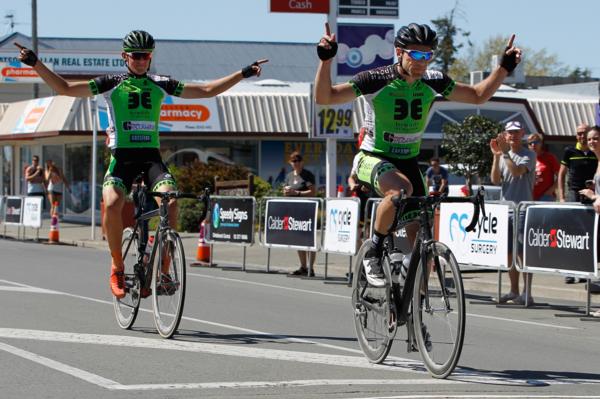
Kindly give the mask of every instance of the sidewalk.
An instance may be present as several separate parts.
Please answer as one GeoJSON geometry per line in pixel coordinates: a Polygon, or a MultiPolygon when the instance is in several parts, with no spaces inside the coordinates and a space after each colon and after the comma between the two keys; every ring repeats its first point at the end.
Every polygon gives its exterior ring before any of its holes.
{"type": "MultiPolygon", "coordinates": [[[[565,285],[563,276],[547,274],[536,274],[533,278],[533,286],[532,291],[534,299],[538,302],[551,301],[553,305],[563,302],[575,302],[582,307],[586,305],[587,295],[584,283],[565,285]]],[[[60,222],[60,242],[64,244],[101,249],[108,249],[107,242],[103,240],[100,227],[96,228],[95,240],[91,239],[91,226],[65,222],[60,222]]],[[[474,293],[485,294],[493,297],[497,297],[498,275],[497,271],[488,271],[480,269],[472,270],[462,268],[464,285],[466,293],[474,293]]],[[[243,259],[243,247],[237,245],[223,244],[215,244],[213,248],[213,262],[220,266],[234,266],[241,267],[243,259]]],[[[270,255],[270,263],[269,270],[287,273],[298,268],[299,264],[298,258],[295,250],[279,249],[272,249],[270,255]]],[[[267,271],[268,250],[256,243],[246,249],[246,269],[251,271],[267,271]]],[[[349,257],[344,255],[328,254],[327,270],[328,280],[344,280],[349,269],[349,257]]],[[[182,233],[181,235],[187,260],[195,259],[196,255],[198,237],[197,233],[182,233]]],[[[323,278],[325,267],[325,253],[318,253],[315,266],[316,278],[323,278]]],[[[16,239],[18,231],[17,226],[5,226],[0,224],[0,237],[3,237],[5,231],[8,238],[16,239]]],[[[28,227],[25,231],[21,226],[20,233],[20,239],[35,240],[37,236],[36,230],[28,227]]],[[[49,230],[49,220],[44,220],[43,226],[39,231],[40,242],[46,242],[49,230]]],[[[502,293],[508,292],[509,287],[508,273],[502,273],[502,293]]],[[[600,295],[591,295],[592,307],[600,307],[600,295]]]]}

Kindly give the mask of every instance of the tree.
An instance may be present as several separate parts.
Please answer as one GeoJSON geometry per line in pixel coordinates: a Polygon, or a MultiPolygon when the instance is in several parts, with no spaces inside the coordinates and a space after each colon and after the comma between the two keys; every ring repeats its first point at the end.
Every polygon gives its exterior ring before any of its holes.
{"type": "Polygon", "coordinates": [[[450,171],[459,176],[465,176],[467,186],[471,191],[472,179],[475,175],[482,178],[490,174],[493,157],[490,150],[489,143],[491,139],[496,137],[502,130],[501,124],[482,116],[477,115],[473,115],[465,118],[462,123],[445,123],[442,128],[444,135],[442,142],[442,149],[445,153],[445,159],[449,166],[450,171]]]}
{"type": "Polygon", "coordinates": [[[456,54],[465,44],[456,42],[456,36],[460,34],[466,39],[470,47],[472,45],[468,38],[470,33],[460,28],[456,25],[455,18],[462,16],[458,0],[457,0],[453,9],[447,14],[431,21],[438,35],[438,46],[435,52],[434,64],[444,73],[448,73],[456,60],[456,54]]]}

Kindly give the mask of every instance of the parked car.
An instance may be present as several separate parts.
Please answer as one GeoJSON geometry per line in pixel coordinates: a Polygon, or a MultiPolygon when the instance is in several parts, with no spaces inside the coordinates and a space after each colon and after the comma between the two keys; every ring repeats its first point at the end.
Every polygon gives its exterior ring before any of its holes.
{"type": "MultiPolygon", "coordinates": [[[[483,185],[485,192],[485,200],[501,200],[501,187],[492,184],[488,175],[482,179],[478,176],[474,176],[472,183],[472,191],[477,190],[479,186],[483,185]]],[[[463,176],[458,176],[451,172],[448,165],[446,164],[440,165],[448,170],[448,174],[449,196],[466,196],[467,189],[466,182],[466,178],[463,176]]]]}

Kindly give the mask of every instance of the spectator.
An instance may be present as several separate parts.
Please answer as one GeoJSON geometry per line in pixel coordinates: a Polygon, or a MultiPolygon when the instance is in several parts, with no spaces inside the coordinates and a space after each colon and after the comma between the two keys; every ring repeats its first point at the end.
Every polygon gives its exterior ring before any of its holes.
{"type": "Polygon", "coordinates": [[[552,202],[556,200],[555,192],[557,187],[557,176],[559,172],[560,165],[556,157],[551,153],[547,151],[542,134],[538,133],[532,133],[527,140],[528,148],[536,153],[535,183],[533,193],[533,197],[534,201],[550,201],[552,202]]]}
{"type": "MultiPolygon", "coordinates": [[[[586,124],[581,124],[577,127],[576,136],[577,142],[575,147],[570,147],[565,148],[558,176],[558,194],[560,202],[581,202],[582,196],[579,194],[580,190],[585,189],[585,181],[593,179],[597,166],[597,158],[592,151],[588,147],[586,134],[591,128],[586,124]],[[568,176],[568,190],[565,192],[565,176],[568,176]]],[[[565,283],[570,284],[577,282],[585,282],[586,280],[582,278],[577,279],[568,275],[565,279],[565,283]]]]}
{"type": "Polygon", "coordinates": [[[46,160],[46,167],[44,175],[47,186],[47,194],[50,205],[50,215],[53,215],[54,211],[58,212],[58,211],[63,194],[63,184],[69,192],[70,190],[69,184],[61,170],[58,168],[52,160],[46,160]]]}
{"type": "Polygon", "coordinates": [[[27,196],[40,196],[44,197],[45,193],[44,176],[44,172],[42,168],[39,163],[39,156],[35,155],[32,158],[32,164],[28,166],[25,170],[25,176],[27,183],[27,196]]]}
{"type": "MultiPolygon", "coordinates": [[[[524,131],[519,121],[510,121],[505,126],[505,131],[499,134],[496,139],[491,139],[490,146],[493,156],[493,162],[491,174],[492,184],[502,184],[502,200],[513,201],[517,206],[520,202],[533,200],[533,190],[535,179],[535,153],[523,147],[522,142],[524,131]]],[[[532,305],[533,301],[531,294],[531,274],[523,274],[524,284],[524,292],[519,296],[519,271],[513,266],[509,271],[510,283],[511,287],[510,292],[498,299],[498,302],[503,303],[525,304],[532,305]],[[527,292],[529,297],[524,297],[527,292]]],[[[517,232],[519,252],[520,254],[523,241],[523,233],[525,218],[525,212],[521,211],[518,216],[517,232]]],[[[509,252],[508,263],[512,266],[513,221],[514,214],[509,214],[509,252]]]]}
{"type": "MultiPolygon", "coordinates": [[[[580,190],[579,194],[586,197],[591,201],[593,201],[593,206],[596,213],[600,214],[600,165],[598,165],[593,179],[594,184],[587,188],[580,190]]],[[[588,132],[587,139],[587,143],[591,151],[600,159],[600,126],[595,126],[588,132]]],[[[600,281],[590,282],[590,292],[595,293],[600,293],[600,281]]],[[[600,317],[600,309],[592,314],[593,316],[600,317]]]]}
{"type": "Polygon", "coordinates": [[[586,135],[591,128],[586,124],[582,124],[577,127],[577,142],[575,147],[567,147],[564,151],[558,178],[558,189],[559,201],[564,202],[581,202],[582,197],[580,196],[579,191],[585,188],[585,180],[592,180],[597,166],[597,158],[592,151],[588,148],[586,135]],[[568,173],[568,190],[565,192],[565,177],[568,173]]]}
{"type": "Polygon", "coordinates": [[[445,168],[440,166],[440,159],[436,157],[430,158],[430,167],[426,171],[426,187],[432,186],[431,191],[435,193],[444,194],[448,194],[448,172],[445,168]]]}
{"type": "MultiPolygon", "coordinates": [[[[300,197],[301,196],[308,197],[315,196],[316,192],[315,179],[314,174],[303,168],[303,158],[299,151],[295,151],[290,154],[290,163],[293,170],[286,177],[284,183],[283,192],[284,196],[300,197]]],[[[299,276],[306,275],[314,278],[314,265],[316,254],[315,252],[305,251],[298,250],[298,254],[300,262],[300,268],[290,274],[299,276]]]]}

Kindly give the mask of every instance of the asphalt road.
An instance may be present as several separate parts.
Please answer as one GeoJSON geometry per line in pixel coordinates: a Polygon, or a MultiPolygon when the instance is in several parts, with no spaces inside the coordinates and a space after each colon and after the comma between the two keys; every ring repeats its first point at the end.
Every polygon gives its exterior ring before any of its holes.
{"type": "Polygon", "coordinates": [[[451,397],[600,396],[600,323],[555,317],[556,308],[508,309],[469,301],[465,344],[459,367],[448,380],[433,380],[424,369],[417,353],[406,354],[405,328],[400,329],[390,356],[383,365],[370,365],[362,355],[355,338],[348,286],[291,278],[278,274],[250,273],[203,268],[188,268],[188,290],[183,320],[173,340],[164,340],[156,334],[149,311],[151,302],[147,299],[132,331],[121,330],[116,324],[108,284],[108,252],[95,249],[0,240],[0,397],[5,398],[199,398],[342,398],[451,397]]]}

